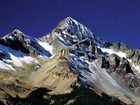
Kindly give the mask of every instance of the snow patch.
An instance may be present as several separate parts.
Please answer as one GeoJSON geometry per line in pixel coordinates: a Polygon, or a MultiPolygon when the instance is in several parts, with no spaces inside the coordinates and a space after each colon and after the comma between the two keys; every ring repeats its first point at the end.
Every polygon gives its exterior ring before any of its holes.
{"type": "Polygon", "coordinates": [[[135,65],[132,61],[133,60],[128,59],[128,60],[134,69],[140,73],[140,66],[139,65],[135,65]]]}
{"type": "Polygon", "coordinates": [[[53,51],[53,47],[46,42],[44,42],[38,41],[38,44],[43,47],[46,51],[49,51],[52,55],[53,51]]]}
{"type": "Polygon", "coordinates": [[[97,47],[99,48],[103,51],[101,52],[105,52],[109,54],[115,54],[122,58],[124,58],[122,57],[126,58],[126,54],[121,51],[119,51],[117,52],[112,49],[104,48],[97,47]]]}
{"type": "Polygon", "coordinates": [[[15,70],[11,65],[7,64],[2,61],[0,61],[0,69],[7,70],[11,70],[15,71],[15,70]]]}
{"type": "Polygon", "coordinates": [[[13,63],[13,65],[20,67],[24,66],[23,65],[21,61],[20,62],[19,58],[10,53],[9,52],[11,59],[12,60],[5,60],[12,63],[13,63]]]}
{"type": "Polygon", "coordinates": [[[9,52],[11,59],[9,60],[5,60],[6,62],[13,63],[13,65],[19,67],[23,67],[24,66],[23,63],[29,64],[34,63],[32,62],[38,63],[38,61],[36,59],[29,56],[17,57],[10,53],[9,52]]]}

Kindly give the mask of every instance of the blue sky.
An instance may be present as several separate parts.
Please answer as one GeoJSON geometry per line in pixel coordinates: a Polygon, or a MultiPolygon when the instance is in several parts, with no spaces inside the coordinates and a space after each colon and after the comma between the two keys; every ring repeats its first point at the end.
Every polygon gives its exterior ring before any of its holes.
{"type": "Polygon", "coordinates": [[[83,24],[89,28],[93,32],[98,36],[105,40],[112,42],[122,42],[126,43],[132,47],[139,48],[140,48],[139,39],[140,41],[140,0],[0,0],[0,36],[3,36],[16,28],[31,36],[36,37],[43,36],[54,28],[56,27],[56,26],[60,21],[68,16],[70,16],[83,24]]]}

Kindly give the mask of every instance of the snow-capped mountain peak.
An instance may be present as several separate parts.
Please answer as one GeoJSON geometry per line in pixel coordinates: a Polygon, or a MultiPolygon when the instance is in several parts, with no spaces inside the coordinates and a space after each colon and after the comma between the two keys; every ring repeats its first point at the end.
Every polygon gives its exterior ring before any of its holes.
{"type": "Polygon", "coordinates": [[[43,42],[35,38],[29,36],[25,34],[21,31],[17,29],[14,30],[8,34],[1,38],[0,39],[0,65],[4,65],[0,67],[0,70],[10,70],[17,71],[13,68],[16,67],[24,67],[23,64],[30,64],[34,62],[36,63],[38,61],[33,57],[41,56],[45,58],[45,59],[50,57],[53,54],[52,49],[53,49],[52,46],[45,42],[43,42]]]}
{"type": "Polygon", "coordinates": [[[94,43],[100,46],[104,46],[105,42],[91,32],[87,27],[82,24],[78,22],[74,19],[70,17],[68,17],[66,18],[60,22],[58,26],[52,31],[52,34],[57,37],[60,41],[66,45],[70,46],[76,43],[86,39],[89,40],[91,40],[92,38],[93,43],[94,43]]]}
{"type": "Polygon", "coordinates": [[[21,34],[22,33],[23,35],[23,32],[18,29],[14,29],[12,32],[14,34],[21,34]]]}
{"type": "Polygon", "coordinates": [[[26,36],[23,32],[17,29],[14,30],[10,33],[4,36],[3,39],[6,40],[18,40],[20,38],[25,38],[26,36]]]}

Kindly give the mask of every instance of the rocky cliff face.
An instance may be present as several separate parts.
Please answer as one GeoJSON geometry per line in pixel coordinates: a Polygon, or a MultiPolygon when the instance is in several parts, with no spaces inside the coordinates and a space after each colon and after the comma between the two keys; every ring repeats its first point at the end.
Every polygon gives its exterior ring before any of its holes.
{"type": "Polygon", "coordinates": [[[46,97],[46,99],[38,99],[42,104],[40,105],[49,104],[58,105],[62,104],[69,105],[75,105],[73,104],[82,105],[101,104],[110,105],[127,104],[140,105],[139,97],[140,99],[140,79],[139,50],[131,49],[126,45],[122,43],[112,43],[105,41],[101,39],[95,35],[86,27],[80,23],[70,17],[68,17],[61,21],[58,26],[45,36],[38,39],[36,38],[32,38],[26,35],[19,30],[15,30],[11,33],[0,39],[0,71],[0,80],[1,88],[0,86],[1,101],[8,105],[13,104],[16,102],[18,105],[23,104],[34,104],[28,99],[36,99],[36,97],[32,97],[33,92],[41,93],[41,97],[46,97]],[[102,100],[105,102],[102,103],[94,101],[97,97],[102,100]],[[112,101],[105,103],[107,98],[112,101]],[[78,100],[85,100],[80,103],[79,104],[78,100]],[[42,89],[46,89],[42,95],[42,89]],[[62,100],[58,98],[58,97],[62,97],[62,100]],[[99,96],[95,95],[96,92],[99,96]],[[74,97],[70,97],[71,94],[74,97]],[[92,100],[91,96],[93,97],[93,102],[92,100]],[[102,98],[98,97],[102,95],[102,98]],[[83,96],[86,99],[82,99],[83,96]],[[29,102],[25,102],[26,99],[29,102]],[[20,103],[17,102],[18,99],[20,103]]]}

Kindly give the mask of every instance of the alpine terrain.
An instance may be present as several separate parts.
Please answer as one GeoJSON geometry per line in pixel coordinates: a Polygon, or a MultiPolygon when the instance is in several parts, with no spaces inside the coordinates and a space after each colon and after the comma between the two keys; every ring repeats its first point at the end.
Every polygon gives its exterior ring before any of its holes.
{"type": "Polygon", "coordinates": [[[17,29],[10,33],[0,38],[0,98],[1,104],[8,105],[140,105],[140,51],[132,48],[123,43],[113,43],[102,40],[93,33],[86,27],[80,23],[70,17],[67,17],[58,24],[58,26],[51,31],[46,35],[39,38],[34,38],[27,35],[17,29]]]}

